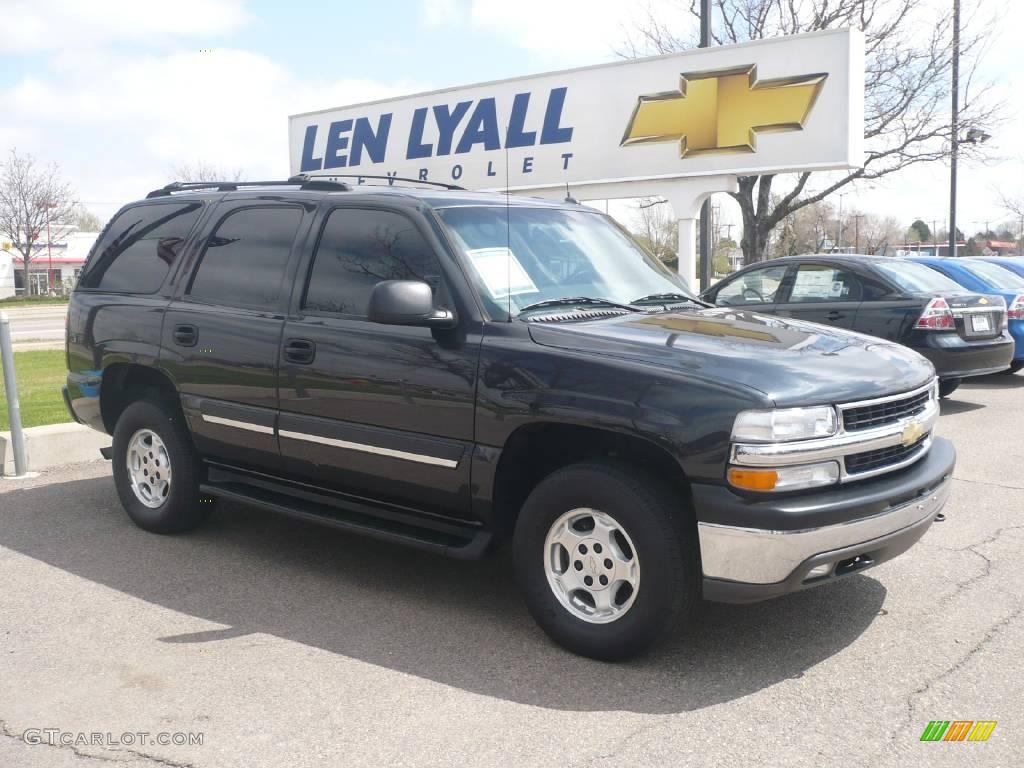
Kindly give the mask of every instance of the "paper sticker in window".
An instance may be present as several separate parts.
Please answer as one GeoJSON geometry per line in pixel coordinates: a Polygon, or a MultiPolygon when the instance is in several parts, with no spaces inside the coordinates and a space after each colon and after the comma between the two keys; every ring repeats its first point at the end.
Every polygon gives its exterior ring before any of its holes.
{"type": "Polygon", "coordinates": [[[495,247],[468,250],[467,254],[492,299],[500,299],[523,294],[537,293],[538,289],[513,252],[506,247],[495,247]]]}

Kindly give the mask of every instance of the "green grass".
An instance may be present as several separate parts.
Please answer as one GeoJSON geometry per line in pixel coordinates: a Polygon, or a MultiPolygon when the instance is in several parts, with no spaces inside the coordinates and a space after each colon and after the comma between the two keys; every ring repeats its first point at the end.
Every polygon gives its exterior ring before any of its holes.
{"type": "Polygon", "coordinates": [[[0,299],[0,308],[24,307],[59,305],[66,305],[69,300],[67,297],[13,297],[0,299]]]}
{"type": "MultiPolygon", "coordinates": [[[[14,356],[22,423],[26,427],[67,422],[72,421],[64,405],[61,388],[66,380],[66,364],[63,350],[15,351],[14,356]]],[[[0,377],[0,432],[9,429],[5,387],[0,377]]]]}

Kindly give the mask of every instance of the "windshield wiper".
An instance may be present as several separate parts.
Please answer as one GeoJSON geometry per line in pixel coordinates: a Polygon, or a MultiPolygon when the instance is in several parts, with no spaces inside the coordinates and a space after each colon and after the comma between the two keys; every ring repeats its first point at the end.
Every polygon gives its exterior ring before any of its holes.
{"type": "Polygon", "coordinates": [[[654,302],[663,304],[668,303],[675,303],[681,301],[685,301],[697,304],[703,304],[699,300],[687,295],[679,293],[667,292],[669,293],[659,293],[647,295],[629,302],[635,305],[644,302],[654,302]]]}
{"type": "Polygon", "coordinates": [[[519,310],[520,314],[527,311],[538,309],[550,306],[561,306],[578,304],[601,305],[605,305],[631,312],[639,312],[644,311],[635,307],[625,304],[618,303],[604,298],[596,297],[577,296],[579,297],[564,297],[539,301],[526,305],[519,310]]]}

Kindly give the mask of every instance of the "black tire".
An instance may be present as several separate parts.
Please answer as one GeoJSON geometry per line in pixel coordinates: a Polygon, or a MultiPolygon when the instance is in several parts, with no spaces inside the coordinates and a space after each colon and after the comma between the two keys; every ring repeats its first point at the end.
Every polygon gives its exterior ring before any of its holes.
{"type": "Polygon", "coordinates": [[[945,398],[952,394],[960,385],[963,379],[957,378],[949,379],[940,380],[939,385],[939,398],[945,398]]]}
{"type": "Polygon", "coordinates": [[[112,460],[115,485],[122,504],[132,521],[141,528],[154,533],[167,534],[180,533],[194,528],[203,522],[213,505],[212,499],[200,496],[198,487],[201,469],[180,412],[156,399],[146,399],[131,403],[121,414],[114,429],[112,460]],[[157,507],[149,507],[140,500],[133,489],[131,474],[128,467],[128,450],[131,439],[140,430],[150,430],[158,436],[165,446],[173,475],[167,495],[157,507]]]}
{"type": "Polygon", "coordinates": [[[1014,374],[1020,371],[1024,366],[1024,360],[1016,360],[1011,362],[1010,366],[1005,370],[1002,373],[1009,375],[1014,374]]]}
{"type": "Polygon", "coordinates": [[[518,518],[513,539],[513,556],[518,580],[533,618],[551,638],[574,653],[606,661],[622,660],[648,650],[669,628],[678,626],[691,611],[699,594],[700,572],[696,533],[685,509],[681,508],[678,494],[673,494],[657,477],[631,465],[608,461],[592,461],[569,466],[557,471],[540,482],[527,499],[518,518]],[[640,580],[631,606],[618,618],[607,623],[591,623],[571,613],[556,596],[545,572],[545,540],[552,525],[567,511],[587,507],[612,515],[632,541],[640,567],[640,580]]]}

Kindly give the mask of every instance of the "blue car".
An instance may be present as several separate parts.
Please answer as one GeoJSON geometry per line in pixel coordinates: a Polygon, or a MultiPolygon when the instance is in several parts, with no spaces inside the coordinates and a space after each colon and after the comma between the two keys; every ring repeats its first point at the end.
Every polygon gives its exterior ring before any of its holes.
{"type": "Polygon", "coordinates": [[[1005,299],[1007,307],[1008,329],[1015,342],[1015,353],[1008,372],[1014,373],[1024,368],[1024,259],[1001,259],[997,262],[992,259],[967,258],[911,257],[908,260],[926,265],[970,290],[999,295],[1005,299]]]}

